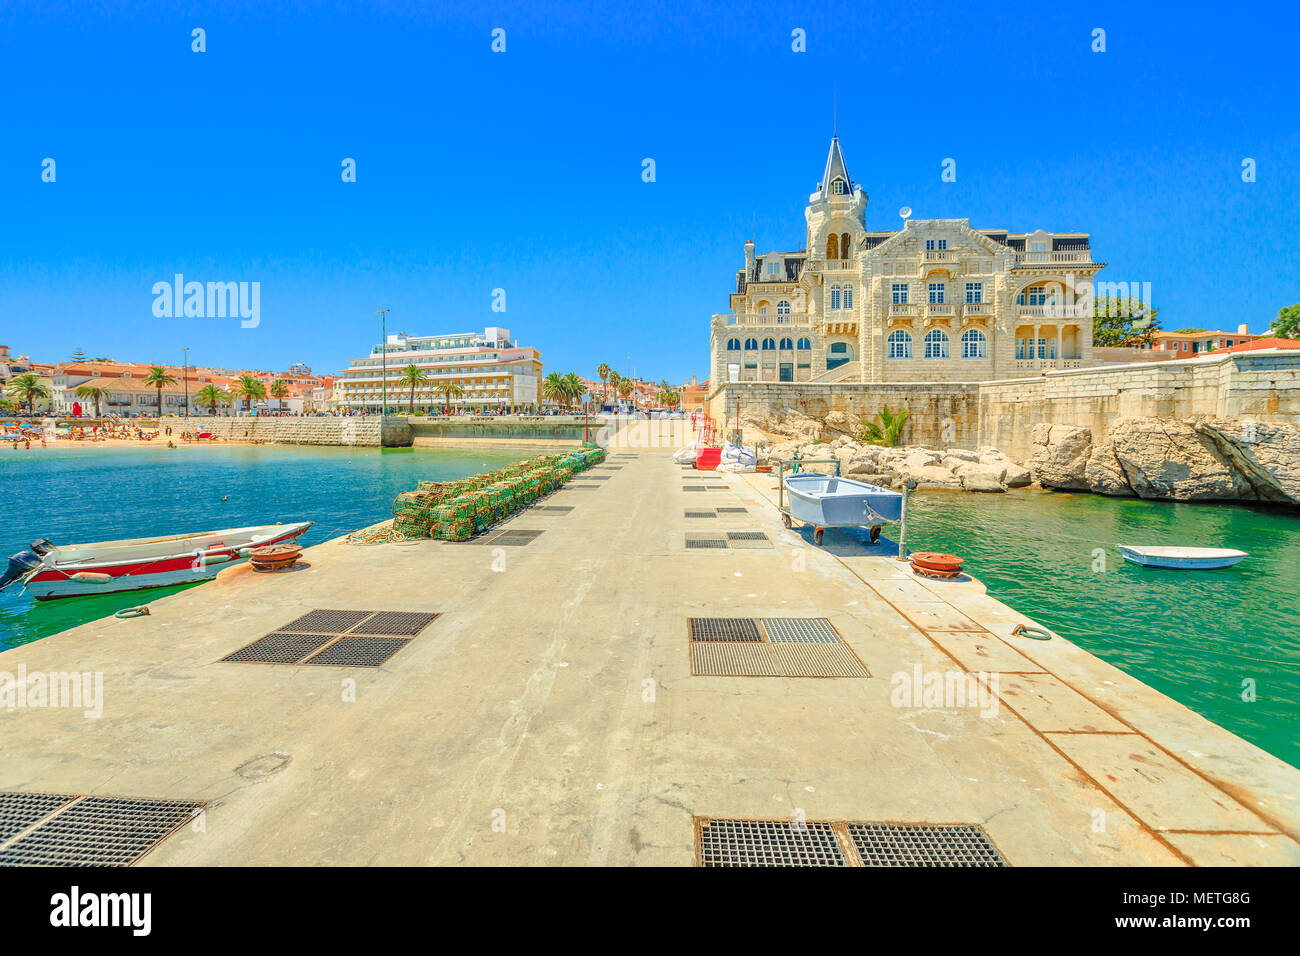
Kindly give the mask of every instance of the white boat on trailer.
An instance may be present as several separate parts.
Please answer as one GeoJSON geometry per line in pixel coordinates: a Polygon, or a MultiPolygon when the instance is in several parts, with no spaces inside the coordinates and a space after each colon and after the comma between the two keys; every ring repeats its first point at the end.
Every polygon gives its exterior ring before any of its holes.
{"type": "Polygon", "coordinates": [[[33,542],[32,547],[10,557],[7,570],[0,576],[0,590],[18,583],[38,600],[112,593],[211,580],[225,565],[244,559],[252,549],[293,541],[311,527],[313,522],[295,522],[150,538],[127,539],[95,543],[57,546],[44,539],[33,542]]]}
{"type": "Polygon", "coordinates": [[[1172,569],[1217,569],[1232,566],[1249,556],[1247,552],[1231,549],[1191,547],[1128,546],[1119,545],[1119,549],[1126,560],[1143,566],[1172,569]]]}

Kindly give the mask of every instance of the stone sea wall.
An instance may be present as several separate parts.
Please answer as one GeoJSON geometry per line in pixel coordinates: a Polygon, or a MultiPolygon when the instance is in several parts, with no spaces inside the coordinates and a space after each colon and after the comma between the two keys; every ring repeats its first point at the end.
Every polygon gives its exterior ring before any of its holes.
{"type": "MultiPolygon", "coordinates": [[[[426,440],[545,440],[582,441],[584,437],[584,422],[567,416],[537,420],[516,420],[508,418],[480,419],[458,417],[446,418],[411,418],[410,423],[415,443],[420,444],[426,440]]],[[[590,420],[590,433],[594,441],[605,421],[593,416],[590,420]]]]}
{"type": "Polygon", "coordinates": [[[405,420],[389,418],[382,423],[378,416],[363,417],[191,417],[183,428],[171,420],[164,421],[176,432],[185,429],[210,432],[218,438],[236,441],[261,441],[274,444],[290,444],[382,447],[404,447],[412,444],[412,430],[405,420]]]}
{"type": "Polygon", "coordinates": [[[1034,452],[1034,426],[1042,424],[1087,428],[1093,441],[1103,441],[1112,423],[1128,418],[1189,419],[1199,418],[1300,424],[1300,354],[1240,353],[1171,362],[1054,372],[1038,379],[982,384],[979,389],[978,444],[996,447],[1019,459],[1034,452]]]}

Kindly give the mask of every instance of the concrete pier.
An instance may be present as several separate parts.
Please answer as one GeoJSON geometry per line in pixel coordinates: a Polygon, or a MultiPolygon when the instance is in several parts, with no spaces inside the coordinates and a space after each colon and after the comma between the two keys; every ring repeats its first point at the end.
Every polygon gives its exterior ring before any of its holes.
{"type": "Polygon", "coordinates": [[[1010,865],[1300,864],[1300,772],[1062,639],[1040,642],[1010,636],[1025,617],[987,595],[977,581],[921,581],[896,560],[887,540],[873,549],[828,533],[824,549],[781,523],[772,475],[701,475],[673,464],[670,449],[616,449],[606,468],[586,473],[551,497],[511,518],[504,527],[543,532],[524,545],[437,542],[360,546],[336,540],[308,550],[303,569],[262,576],[240,565],[199,588],[152,602],[150,617],[95,622],[1,654],[0,671],[102,671],[105,701],[98,720],[66,707],[0,711],[0,789],[177,798],[207,802],[203,828],[181,828],[141,861],[146,865],[286,864],[693,865],[697,818],[970,824],[983,829],[1010,865]],[[699,618],[826,618],[869,677],[697,676],[687,620],[699,618]],[[314,609],[430,611],[442,615],[380,668],[222,662],[223,657],[314,609]],[[896,675],[996,673],[996,706],[898,705],[896,675]],[[725,537],[728,531],[763,532],[771,545],[687,549],[687,536],[725,537]]]}

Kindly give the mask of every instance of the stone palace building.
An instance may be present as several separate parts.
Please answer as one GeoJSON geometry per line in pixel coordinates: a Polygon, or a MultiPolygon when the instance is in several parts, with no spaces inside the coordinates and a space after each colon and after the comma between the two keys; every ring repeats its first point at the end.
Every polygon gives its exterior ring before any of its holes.
{"type": "Polygon", "coordinates": [[[745,268],[737,273],[729,314],[713,316],[711,330],[711,381],[714,388],[730,383],[907,383],[975,382],[1036,376],[1044,369],[1068,369],[1100,364],[1091,359],[1092,311],[1090,301],[1075,302],[1076,290],[1089,287],[1104,263],[1093,262],[1087,233],[973,229],[966,219],[904,220],[904,229],[870,232],[866,227],[867,193],[850,179],[837,138],[832,139],[823,177],[806,208],[806,245],[802,251],[756,255],[753,240],[745,244],[745,268]]]}

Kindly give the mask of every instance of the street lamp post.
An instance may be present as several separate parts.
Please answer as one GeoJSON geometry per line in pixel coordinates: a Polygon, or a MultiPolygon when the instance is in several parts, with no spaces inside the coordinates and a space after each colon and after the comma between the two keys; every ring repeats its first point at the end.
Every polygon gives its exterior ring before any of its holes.
{"type": "Polygon", "coordinates": [[[386,369],[386,315],[390,309],[376,310],[381,316],[381,404],[381,423],[386,414],[386,408],[387,404],[386,393],[387,378],[386,369]]]}
{"type": "Polygon", "coordinates": [[[188,396],[188,354],[189,348],[182,348],[183,356],[183,382],[185,394],[184,415],[185,419],[189,417],[188,396]]]}

